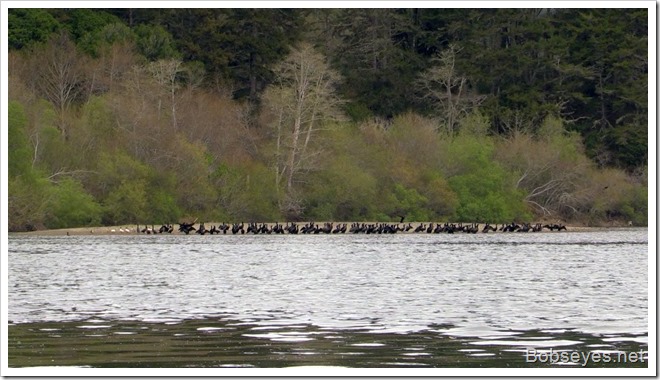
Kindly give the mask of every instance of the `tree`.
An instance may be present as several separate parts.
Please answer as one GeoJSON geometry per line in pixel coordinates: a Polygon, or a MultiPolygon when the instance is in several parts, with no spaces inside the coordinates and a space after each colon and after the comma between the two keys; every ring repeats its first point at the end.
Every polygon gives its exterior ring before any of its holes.
{"type": "Polygon", "coordinates": [[[66,178],[53,188],[52,195],[48,207],[48,214],[45,223],[48,228],[62,228],[82,226],[91,226],[98,225],[101,220],[101,207],[90,194],[86,193],[80,182],[70,178],[66,178]]]}
{"type": "Polygon", "coordinates": [[[38,172],[32,167],[32,152],[26,131],[27,118],[23,107],[15,101],[9,101],[8,106],[8,198],[9,231],[16,231],[32,230],[43,227],[50,193],[50,185],[47,181],[40,177],[38,172]]]}
{"type": "Polygon", "coordinates": [[[566,217],[577,211],[578,208],[594,195],[590,192],[580,191],[586,188],[587,177],[586,173],[590,163],[581,153],[577,136],[565,132],[560,119],[548,117],[535,135],[523,131],[519,131],[508,137],[499,141],[499,148],[496,155],[498,161],[515,176],[515,190],[524,192],[524,201],[534,210],[537,215],[544,217],[566,217]]]}
{"type": "Polygon", "coordinates": [[[565,27],[557,32],[558,38],[562,38],[571,53],[565,61],[582,69],[583,74],[565,85],[569,89],[575,89],[567,106],[567,110],[575,121],[571,127],[583,135],[588,154],[602,165],[618,165],[630,170],[646,164],[647,158],[646,149],[639,149],[640,136],[646,135],[648,120],[648,11],[643,9],[581,9],[573,12],[563,11],[558,13],[557,17],[565,27]],[[630,133],[630,138],[623,137],[630,133]]]}
{"type": "Polygon", "coordinates": [[[51,34],[57,31],[61,26],[47,10],[41,9],[31,9],[9,8],[8,13],[8,44],[10,49],[20,49],[36,42],[44,42],[49,38],[51,34]]]}
{"type": "Polygon", "coordinates": [[[76,8],[67,10],[56,9],[50,10],[63,24],[65,28],[69,32],[72,39],[81,50],[93,57],[97,57],[99,49],[107,40],[108,35],[103,33],[108,25],[118,25],[119,19],[109,13],[99,10],[84,8],[76,8]]]}
{"type": "Polygon", "coordinates": [[[484,120],[479,114],[474,114],[464,120],[463,125],[457,135],[450,140],[442,153],[441,167],[449,185],[458,198],[458,204],[456,208],[456,217],[461,221],[490,222],[501,223],[516,220],[520,221],[528,220],[529,214],[523,201],[524,194],[513,186],[513,176],[501,163],[494,159],[495,147],[494,140],[484,133],[484,120]]]}
{"type": "Polygon", "coordinates": [[[35,74],[32,83],[39,93],[54,104],[58,112],[59,120],[57,127],[66,139],[68,136],[68,124],[66,120],[66,114],[74,103],[81,98],[84,93],[83,88],[86,79],[84,69],[86,58],[77,51],[76,47],[69,37],[67,33],[63,32],[53,36],[40,52],[42,54],[36,54],[32,63],[35,74]]]}
{"type": "Polygon", "coordinates": [[[101,204],[101,223],[172,222],[183,216],[222,221],[295,219],[396,220],[405,213],[406,219],[510,221],[529,217],[562,218],[569,222],[630,221],[646,223],[648,139],[647,132],[648,10],[641,9],[338,9],[304,10],[254,9],[136,9],[130,10],[12,9],[9,13],[9,160],[8,164],[10,229],[20,230],[97,222],[101,204]],[[340,107],[354,122],[340,122],[340,107]]]}
{"type": "Polygon", "coordinates": [[[131,69],[140,59],[135,44],[135,36],[132,30],[120,23],[107,24],[99,33],[100,38],[97,54],[97,59],[90,63],[91,73],[91,82],[88,87],[90,90],[90,95],[104,93],[112,90],[131,69]]]}
{"type": "Polygon", "coordinates": [[[174,42],[171,35],[160,25],[152,25],[140,24],[135,29],[135,33],[137,36],[137,41],[136,43],[139,50],[148,60],[153,61],[161,59],[168,59],[177,58],[179,55],[174,46],[174,42]]]}
{"type": "Polygon", "coordinates": [[[147,204],[147,198],[146,183],[141,180],[125,180],[120,183],[118,187],[114,189],[104,201],[106,223],[111,225],[122,224],[138,224],[142,222],[146,222],[147,204]]]}
{"type": "Polygon", "coordinates": [[[277,189],[284,187],[285,197],[283,207],[296,213],[300,213],[300,200],[295,197],[295,182],[301,180],[300,174],[312,168],[319,152],[311,147],[316,133],[324,122],[337,119],[341,116],[338,110],[341,101],[336,94],[336,87],[339,81],[339,75],[331,70],[322,55],[314,51],[311,45],[302,44],[290,53],[288,57],[274,68],[276,78],[274,84],[268,88],[264,97],[273,115],[273,126],[275,137],[275,168],[277,189]]]}
{"type": "Polygon", "coordinates": [[[8,173],[9,177],[15,177],[28,174],[32,168],[31,165],[31,159],[32,151],[30,147],[26,131],[27,118],[22,106],[16,102],[10,101],[8,105],[8,173]]]}
{"type": "Polygon", "coordinates": [[[414,28],[411,18],[395,9],[343,9],[328,13],[325,9],[313,14],[312,20],[319,30],[315,31],[317,38],[316,43],[325,48],[325,53],[344,78],[341,87],[341,94],[353,102],[348,104],[351,115],[355,119],[364,118],[365,109],[369,114],[389,119],[411,107],[415,102],[411,84],[420,70],[424,67],[424,62],[408,44],[409,36],[413,35],[414,28]]]}
{"type": "MultiPolygon", "coordinates": [[[[176,46],[184,61],[198,61],[203,63],[206,71],[213,80],[219,80],[233,85],[235,98],[248,98],[254,101],[272,78],[269,67],[287,54],[289,46],[298,40],[301,23],[299,17],[301,11],[297,9],[274,9],[226,8],[224,9],[176,9],[140,10],[138,22],[164,26],[176,42],[176,46]]],[[[132,17],[132,13],[122,12],[121,17],[132,17]]]]}
{"type": "MultiPolygon", "coordinates": [[[[64,27],[70,34],[74,41],[87,45],[89,41],[84,41],[88,38],[103,28],[104,26],[118,21],[118,18],[103,10],[87,8],[55,8],[48,10],[64,27]]],[[[91,53],[94,50],[86,50],[91,53]]]]}
{"type": "MultiPolygon", "coordinates": [[[[180,85],[178,78],[179,74],[184,70],[183,68],[182,61],[178,59],[170,59],[166,60],[158,60],[149,64],[148,69],[157,83],[162,95],[169,98],[171,115],[170,113],[172,129],[176,131],[178,127],[176,109],[177,111],[177,90],[179,89],[180,85]]],[[[158,97],[158,116],[161,117],[162,101],[161,94],[158,97]]]]}
{"type": "Polygon", "coordinates": [[[229,18],[224,31],[229,33],[234,37],[230,39],[225,38],[222,45],[225,51],[230,52],[229,67],[232,77],[238,79],[238,83],[242,88],[239,93],[248,94],[249,98],[254,101],[265,85],[273,79],[269,67],[288,53],[288,47],[296,42],[299,34],[298,29],[301,25],[299,18],[300,11],[293,9],[233,9],[228,14],[229,18]]]}
{"type": "Polygon", "coordinates": [[[460,52],[461,48],[453,44],[435,56],[431,61],[433,65],[430,69],[420,75],[417,81],[423,98],[430,102],[436,114],[438,114],[442,122],[446,127],[447,132],[453,134],[461,118],[468,114],[471,110],[479,106],[485,97],[471,92],[468,79],[462,74],[457,66],[456,57],[460,52]]]}

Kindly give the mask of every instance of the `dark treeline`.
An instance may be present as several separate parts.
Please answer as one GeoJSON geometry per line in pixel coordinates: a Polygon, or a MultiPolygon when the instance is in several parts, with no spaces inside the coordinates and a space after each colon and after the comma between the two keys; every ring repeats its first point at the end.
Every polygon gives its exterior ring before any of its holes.
{"type": "Polygon", "coordinates": [[[9,217],[11,230],[102,224],[169,223],[189,217],[202,220],[253,221],[298,220],[399,220],[451,220],[499,223],[540,219],[595,224],[615,222],[647,224],[648,95],[648,9],[9,9],[9,217]]]}

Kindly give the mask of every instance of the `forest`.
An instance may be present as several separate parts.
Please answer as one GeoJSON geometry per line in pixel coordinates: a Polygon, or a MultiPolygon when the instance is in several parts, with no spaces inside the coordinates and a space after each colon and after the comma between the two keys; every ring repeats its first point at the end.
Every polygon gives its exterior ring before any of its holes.
{"type": "Polygon", "coordinates": [[[176,223],[183,220],[241,222],[310,221],[444,221],[488,223],[547,221],[593,226],[648,225],[648,9],[432,9],[224,9],[62,9],[10,8],[8,16],[8,216],[10,232],[86,226],[176,223]]]}

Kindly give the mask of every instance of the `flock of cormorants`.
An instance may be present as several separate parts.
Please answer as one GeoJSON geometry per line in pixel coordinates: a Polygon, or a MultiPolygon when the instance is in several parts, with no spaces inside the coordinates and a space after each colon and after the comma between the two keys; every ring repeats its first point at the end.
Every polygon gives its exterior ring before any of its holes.
{"type": "MultiPolygon", "coordinates": [[[[205,223],[200,223],[196,229],[194,223],[188,223],[184,222],[179,224],[178,232],[188,235],[192,233],[201,235],[210,234],[285,234],[342,234],[346,233],[359,234],[394,234],[399,232],[406,233],[446,233],[450,234],[459,233],[518,232],[540,232],[544,230],[557,231],[568,230],[564,225],[558,224],[524,223],[520,224],[514,223],[497,225],[473,223],[469,224],[457,223],[421,223],[415,227],[410,223],[350,223],[336,223],[327,222],[320,225],[314,222],[300,225],[294,222],[288,222],[284,225],[278,222],[274,224],[262,223],[241,223],[214,225],[206,229],[205,223]]],[[[174,233],[174,226],[170,224],[165,224],[158,228],[145,226],[141,228],[138,224],[137,229],[138,233],[151,234],[174,233]]]]}

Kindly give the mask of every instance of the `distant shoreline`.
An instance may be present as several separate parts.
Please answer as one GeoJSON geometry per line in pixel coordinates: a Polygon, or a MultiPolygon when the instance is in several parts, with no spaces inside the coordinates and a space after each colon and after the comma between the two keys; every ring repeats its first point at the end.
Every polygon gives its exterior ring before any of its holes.
{"type": "MultiPolygon", "coordinates": [[[[137,231],[137,225],[119,225],[114,226],[78,227],[74,228],[52,229],[39,230],[26,232],[10,232],[10,234],[17,235],[60,236],[119,235],[153,235],[137,231]]],[[[614,229],[633,228],[649,228],[646,226],[626,226],[622,225],[600,226],[566,225],[567,230],[558,232],[545,229],[541,233],[582,232],[614,229]]],[[[403,226],[407,226],[408,222],[401,223],[389,222],[328,222],[335,225],[347,223],[350,228],[351,223],[364,223],[368,224],[375,223],[384,223],[403,226]]],[[[165,232],[164,235],[186,235],[178,230],[178,224],[172,224],[174,231],[170,234],[165,232]]],[[[219,226],[223,223],[211,222],[205,222],[204,224],[207,230],[212,228],[212,226],[219,226]]],[[[403,231],[397,232],[400,234],[427,234],[427,232],[422,232],[414,233],[413,230],[407,232],[403,231]]],[[[428,225],[429,222],[409,222],[414,228],[422,224],[428,225]]],[[[480,230],[477,234],[482,234],[481,229],[486,223],[479,223],[480,230]]],[[[233,235],[231,231],[231,224],[228,223],[230,228],[225,235],[233,235]]],[[[309,222],[297,222],[298,226],[301,227],[309,222]]],[[[496,231],[498,232],[487,232],[490,234],[502,234],[506,232],[496,231]]],[[[267,226],[271,227],[277,223],[265,223],[267,226]]],[[[157,232],[161,225],[153,225],[157,232]]],[[[327,222],[314,222],[320,226],[327,222]]],[[[197,230],[200,223],[195,223],[194,226],[197,230]]],[[[287,222],[280,222],[281,225],[285,226],[287,222]]],[[[146,225],[139,225],[142,230],[146,225]]],[[[347,231],[343,234],[353,234],[347,231]]],[[[190,235],[195,235],[195,232],[191,232],[190,235]]],[[[245,225],[246,229],[248,224],[246,221],[245,225]]],[[[263,223],[259,222],[256,224],[260,225],[263,223]]],[[[472,223],[462,223],[468,225],[472,223]]],[[[498,227],[503,224],[497,224],[498,227]]],[[[542,223],[545,224],[553,224],[551,223],[542,223]]]]}

